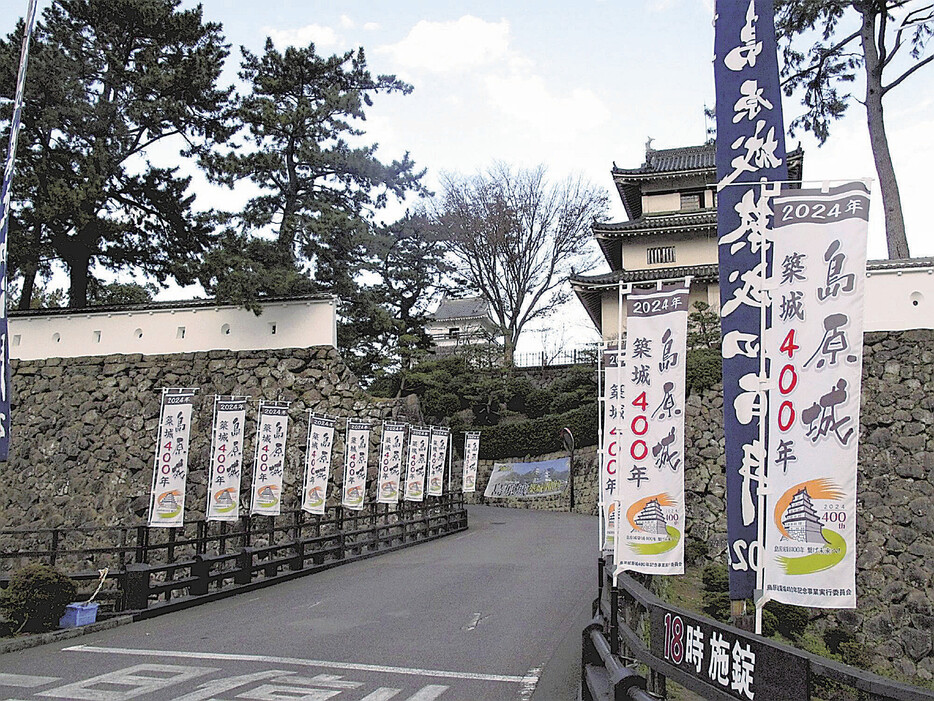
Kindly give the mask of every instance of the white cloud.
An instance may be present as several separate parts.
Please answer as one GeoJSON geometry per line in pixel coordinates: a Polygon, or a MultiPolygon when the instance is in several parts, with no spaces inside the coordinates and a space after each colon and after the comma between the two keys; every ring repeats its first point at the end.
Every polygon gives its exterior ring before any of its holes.
{"type": "Polygon", "coordinates": [[[401,68],[438,73],[468,71],[500,62],[509,57],[509,24],[505,19],[495,23],[485,21],[468,14],[453,22],[437,22],[419,21],[403,40],[395,44],[381,47],[376,51],[389,55],[401,68]]]}
{"type": "Polygon", "coordinates": [[[368,22],[363,25],[363,29],[366,31],[376,31],[380,29],[380,24],[376,22],[368,22]]]}
{"type": "Polygon", "coordinates": [[[316,24],[310,24],[303,27],[283,30],[266,27],[263,31],[272,38],[274,44],[281,49],[287,46],[305,47],[313,41],[319,53],[326,50],[333,50],[341,47],[343,43],[342,39],[333,28],[316,24]]]}
{"type": "Polygon", "coordinates": [[[509,116],[540,128],[545,134],[565,134],[592,129],[609,121],[612,113],[599,97],[590,90],[576,88],[567,93],[556,94],[541,76],[516,74],[508,77],[491,76],[486,79],[486,86],[491,99],[497,107],[509,116]]]}
{"type": "Polygon", "coordinates": [[[349,29],[354,28],[355,24],[352,18],[345,14],[340,15],[340,26],[345,29],[349,29]]]}

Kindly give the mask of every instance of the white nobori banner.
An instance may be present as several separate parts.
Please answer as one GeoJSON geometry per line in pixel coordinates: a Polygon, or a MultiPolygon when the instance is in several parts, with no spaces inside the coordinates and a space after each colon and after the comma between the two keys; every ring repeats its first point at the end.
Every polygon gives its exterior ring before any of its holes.
{"type": "Polygon", "coordinates": [[[856,513],[857,461],[863,344],[863,306],[868,225],[869,192],[864,183],[854,182],[824,190],[783,190],[773,201],[771,325],[765,336],[769,371],[767,491],[764,586],[767,599],[808,607],[856,608],[856,513]]]}
{"type": "Polygon", "coordinates": [[[447,458],[450,429],[441,427],[432,427],[428,473],[428,495],[433,496],[442,496],[445,466],[447,458]]]}
{"type": "Polygon", "coordinates": [[[624,388],[624,367],[625,361],[621,352],[614,347],[603,351],[603,421],[602,428],[599,494],[602,535],[602,550],[613,552],[618,507],[619,469],[621,462],[619,452],[624,410],[623,392],[624,388]]]}
{"type": "Polygon", "coordinates": [[[308,432],[306,442],[306,451],[302,503],[302,510],[312,514],[324,515],[326,506],[334,437],[335,419],[325,416],[310,414],[308,432]]]}
{"type": "Polygon", "coordinates": [[[468,432],[465,436],[462,490],[465,493],[472,493],[476,491],[476,485],[479,457],[480,432],[468,432]]]}
{"type": "Polygon", "coordinates": [[[281,496],[285,461],[289,416],[289,404],[285,402],[260,402],[258,412],[255,455],[251,496],[251,514],[278,516],[281,510],[281,496]]]}
{"type": "Polygon", "coordinates": [[[685,355],[689,291],[686,286],[655,291],[635,291],[627,297],[627,338],[625,354],[626,369],[624,382],[625,418],[620,437],[618,481],[619,506],[614,552],[616,572],[631,571],[660,575],[682,574],[684,570],[684,457],[685,355]]]}
{"type": "Polygon", "coordinates": [[[424,501],[425,481],[427,469],[431,432],[430,428],[411,427],[409,437],[405,497],[405,501],[424,501]]]}
{"type": "Polygon", "coordinates": [[[239,517],[241,479],[243,460],[245,421],[247,397],[235,397],[215,396],[214,414],[209,482],[207,493],[207,520],[224,521],[236,521],[239,517]]]}
{"type": "Polygon", "coordinates": [[[360,421],[348,420],[345,445],[345,461],[344,478],[342,490],[342,506],[354,510],[362,510],[364,507],[369,447],[370,424],[360,421]]]}
{"type": "Polygon", "coordinates": [[[149,513],[149,527],[178,527],[184,524],[184,508],[188,468],[189,439],[194,395],[197,389],[165,389],[163,391],[149,513]]]}
{"type": "Polygon", "coordinates": [[[402,467],[404,459],[404,446],[407,424],[385,423],[383,427],[381,443],[377,494],[377,503],[394,504],[399,502],[402,467]]]}

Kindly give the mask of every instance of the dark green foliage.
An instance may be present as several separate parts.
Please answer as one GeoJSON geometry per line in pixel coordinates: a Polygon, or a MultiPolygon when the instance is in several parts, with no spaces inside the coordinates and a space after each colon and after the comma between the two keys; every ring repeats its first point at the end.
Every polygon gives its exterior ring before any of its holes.
{"type": "Polygon", "coordinates": [[[722,358],[719,350],[705,349],[695,349],[687,352],[685,371],[686,392],[701,392],[712,387],[722,381],[722,358]]]}
{"type": "Polygon", "coordinates": [[[703,611],[711,617],[723,622],[728,622],[730,618],[730,606],[728,572],[726,566],[719,563],[707,563],[702,572],[702,579],[705,589],[703,596],[703,611]]]}
{"type": "Polygon", "coordinates": [[[152,301],[154,296],[158,291],[157,287],[151,284],[141,285],[134,283],[122,283],[116,282],[104,284],[92,278],[88,287],[88,301],[90,306],[145,304],[152,301]]]}
{"type": "Polygon", "coordinates": [[[592,403],[561,415],[551,415],[536,419],[494,426],[483,430],[480,445],[480,458],[485,459],[495,459],[511,457],[522,457],[560,451],[564,450],[560,431],[565,427],[569,427],[574,436],[578,447],[593,445],[597,443],[597,418],[596,403],[592,403]]]}
{"type": "Polygon", "coordinates": [[[557,414],[564,413],[572,410],[578,407],[581,403],[579,394],[576,392],[560,392],[555,395],[550,405],[550,413],[557,414]]]}
{"type": "Polygon", "coordinates": [[[824,631],[822,636],[825,644],[830,651],[835,654],[841,654],[842,646],[846,644],[851,644],[856,642],[856,636],[848,630],[839,626],[835,626],[824,631]]]}
{"type": "Polygon", "coordinates": [[[776,617],[776,630],[787,638],[794,641],[799,639],[807,626],[809,619],[808,613],[806,608],[771,601],[766,604],[765,609],[771,612],[776,617]]]}
{"type": "MultiPolygon", "coordinates": [[[[164,283],[169,277],[184,285],[193,282],[198,261],[212,238],[206,217],[193,213],[193,196],[188,193],[190,178],[181,176],[178,169],[152,166],[146,157],[152,144],[181,134],[187,146],[182,155],[190,155],[206,142],[222,142],[230,132],[221,115],[230,91],[216,88],[227,50],[218,24],[202,22],[202,7],[179,11],[180,0],[61,0],[45,8],[33,39],[26,86],[26,108],[18,157],[16,187],[13,195],[17,217],[11,229],[11,268],[24,280],[20,308],[30,308],[37,276],[46,276],[50,259],[58,259],[69,269],[69,306],[86,306],[94,266],[113,271],[132,270],[164,283]]],[[[21,35],[15,33],[0,45],[0,96],[12,97],[21,35]]]]}
{"type": "Polygon", "coordinates": [[[720,347],[721,335],[719,315],[705,302],[699,300],[694,302],[688,316],[687,349],[715,349],[720,347]]]}
{"type": "Polygon", "coordinates": [[[775,614],[770,609],[764,608],[762,614],[762,634],[766,637],[772,637],[778,630],[778,620],[775,614]]]}
{"type": "Polygon", "coordinates": [[[685,561],[687,565],[694,565],[705,560],[708,553],[707,544],[701,541],[689,538],[686,542],[685,547],[685,561]]]}
{"type": "Polygon", "coordinates": [[[527,402],[529,395],[536,389],[534,384],[526,375],[518,375],[511,378],[508,382],[508,387],[509,397],[506,404],[508,410],[520,413],[526,413],[527,409],[527,402]]]}
{"type": "Polygon", "coordinates": [[[555,394],[548,388],[535,388],[527,395],[526,406],[526,415],[532,418],[538,418],[550,413],[555,394]]]}
{"type": "Polygon", "coordinates": [[[65,611],[67,604],[75,600],[76,588],[74,582],[56,569],[43,565],[28,565],[13,573],[8,587],[0,593],[0,606],[15,629],[27,632],[40,632],[54,629],[65,611]]]}
{"type": "Polygon", "coordinates": [[[446,392],[437,388],[431,388],[425,393],[422,403],[422,410],[426,415],[434,417],[450,417],[461,409],[461,405],[460,400],[457,395],[451,392],[446,392]]]}

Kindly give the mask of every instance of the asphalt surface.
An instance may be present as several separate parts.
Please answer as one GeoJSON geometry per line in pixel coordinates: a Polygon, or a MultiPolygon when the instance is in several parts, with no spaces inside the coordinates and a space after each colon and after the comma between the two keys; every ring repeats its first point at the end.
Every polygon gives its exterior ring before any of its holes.
{"type": "Polygon", "coordinates": [[[85,699],[100,701],[131,699],[235,700],[434,701],[520,700],[545,701],[577,698],[581,631],[587,623],[596,589],[596,519],[582,515],[470,506],[466,532],[205,605],[65,641],[0,655],[0,699],[85,699]]]}

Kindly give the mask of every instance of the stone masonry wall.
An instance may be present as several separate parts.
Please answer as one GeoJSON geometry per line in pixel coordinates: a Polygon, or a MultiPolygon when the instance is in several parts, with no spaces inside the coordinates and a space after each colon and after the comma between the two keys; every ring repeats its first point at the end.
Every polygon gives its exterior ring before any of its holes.
{"type": "MultiPolygon", "coordinates": [[[[199,387],[193,414],[185,519],[203,518],[214,394],[249,395],[243,493],[252,477],[252,433],[255,429],[256,407],[259,399],[291,401],[282,508],[298,508],[309,410],[334,416],[369,419],[376,429],[371,432],[370,487],[375,494],[376,454],[379,437],[378,422],[387,417],[416,422],[420,420],[417,403],[373,398],[363,392],[333,347],[260,351],[217,351],[171,355],[121,355],[13,362],[13,423],[10,461],[0,469],[0,528],[52,528],[60,526],[125,526],[143,523],[147,515],[162,387],[199,387]]],[[[330,503],[339,502],[340,458],[343,448],[343,424],[337,423],[330,503]]]]}

